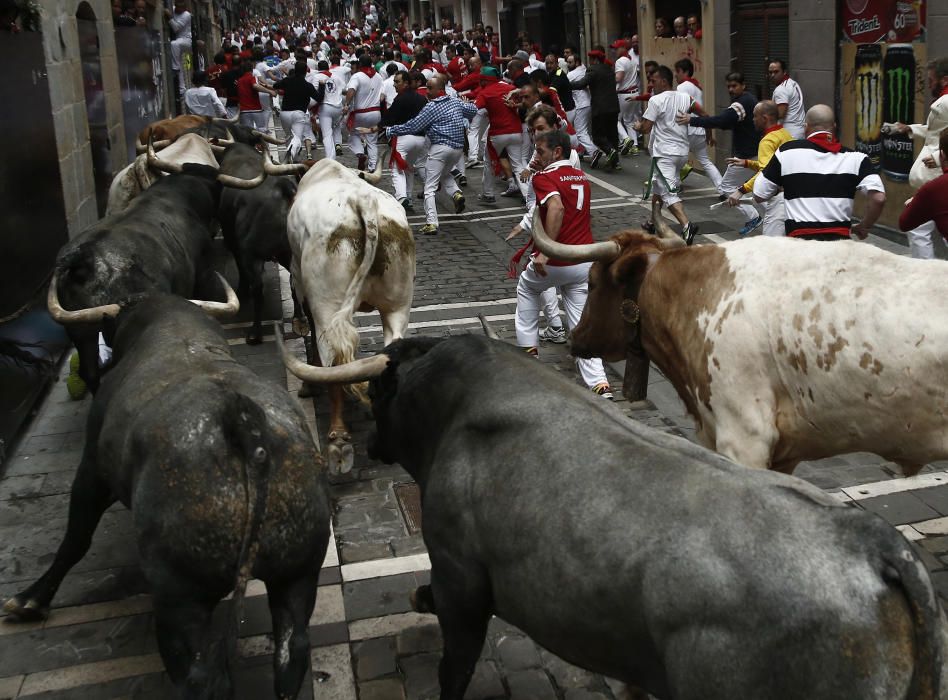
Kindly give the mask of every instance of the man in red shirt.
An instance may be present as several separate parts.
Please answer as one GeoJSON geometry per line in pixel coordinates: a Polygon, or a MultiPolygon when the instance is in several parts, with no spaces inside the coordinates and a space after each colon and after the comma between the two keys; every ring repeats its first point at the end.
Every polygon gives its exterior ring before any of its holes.
{"type": "Polygon", "coordinates": [[[241,74],[237,81],[237,94],[240,111],[240,124],[265,132],[269,132],[268,119],[268,114],[264,111],[259,98],[259,93],[265,93],[275,97],[279,93],[258,83],[257,79],[253,71],[253,60],[244,60],[241,64],[241,74]]]}
{"type": "Polygon", "coordinates": [[[941,168],[943,174],[937,178],[926,183],[918,190],[914,197],[909,200],[899,218],[899,228],[904,232],[912,231],[933,220],[935,225],[944,238],[948,239],[948,128],[941,131],[939,143],[941,168]]]}
{"type": "MultiPolygon", "coordinates": [[[[513,173],[521,173],[527,166],[524,153],[522,125],[516,110],[507,104],[505,98],[509,92],[515,89],[513,85],[500,81],[499,70],[490,66],[483,66],[481,70],[481,86],[475,102],[480,117],[489,119],[488,138],[488,151],[491,161],[483,170],[483,193],[478,198],[485,203],[495,203],[495,165],[502,154],[506,151],[513,173]]],[[[527,184],[514,177],[513,179],[525,199],[527,194],[527,184]]]]}
{"type": "MultiPolygon", "coordinates": [[[[544,229],[550,238],[564,244],[576,245],[592,243],[590,202],[591,192],[589,183],[584,173],[570,165],[570,138],[564,131],[551,130],[536,134],[536,160],[543,169],[533,176],[532,182],[544,229]]],[[[535,252],[519,278],[517,288],[517,306],[515,324],[518,345],[531,354],[538,355],[539,317],[543,293],[554,286],[562,293],[568,327],[573,328],[579,323],[586,301],[590,262],[575,264],[548,258],[540,252],[535,252]]],[[[586,385],[597,394],[609,399],[613,398],[601,359],[596,358],[576,359],[577,367],[586,385]]]]}

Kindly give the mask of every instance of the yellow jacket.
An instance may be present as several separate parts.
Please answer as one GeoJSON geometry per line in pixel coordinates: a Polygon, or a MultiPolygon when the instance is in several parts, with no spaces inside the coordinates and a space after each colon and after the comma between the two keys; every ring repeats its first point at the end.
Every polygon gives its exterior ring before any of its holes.
{"type": "MultiPolygon", "coordinates": [[[[757,160],[745,160],[745,166],[758,172],[764,169],[780,146],[794,139],[785,128],[778,124],[766,132],[759,143],[757,160]]],[[[752,192],[754,182],[757,176],[755,171],[755,175],[742,185],[741,191],[745,193],[752,192]]]]}

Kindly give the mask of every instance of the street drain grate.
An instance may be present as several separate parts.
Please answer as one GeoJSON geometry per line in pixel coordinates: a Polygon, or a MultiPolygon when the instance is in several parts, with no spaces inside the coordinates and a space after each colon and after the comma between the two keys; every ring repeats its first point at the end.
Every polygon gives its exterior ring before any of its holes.
{"type": "Polygon", "coordinates": [[[394,486],[394,491],[410,536],[421,532],[422,522],[421,501],[420,490],[417,484],[413,483],[396,483],[394,486]]]}

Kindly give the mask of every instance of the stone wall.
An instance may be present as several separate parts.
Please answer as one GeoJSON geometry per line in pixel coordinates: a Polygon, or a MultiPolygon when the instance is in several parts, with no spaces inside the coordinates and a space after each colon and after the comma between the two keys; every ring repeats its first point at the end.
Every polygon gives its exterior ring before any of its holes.
{"type": "MultiPolygon", "coordinates": [[[[89,132],[80,55],[77,13],[81,4],[79,0],[41,0],[43,41],[68,228],[70,238],[98,220],[89,132]]],[[[125,165],[121,102],[110,3],[106,0],[88,0],[88,4],[96,18],[108,136],[113,147],[110,152],[112,172],[116,172],[125,165]]]]}

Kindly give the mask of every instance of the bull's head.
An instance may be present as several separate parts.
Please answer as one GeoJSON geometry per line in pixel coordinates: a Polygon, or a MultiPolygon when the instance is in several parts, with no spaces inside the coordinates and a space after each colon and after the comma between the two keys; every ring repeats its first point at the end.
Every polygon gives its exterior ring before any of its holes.
{"type": "Polygon", "coordinates": [[[589,275],[587,300],[580,322],[572,332],[572,353],[579,357],[600,357],[608,361],[619,361],[627,358],[630,351],[640,352],[638,294],[642,282],[650,267],[663,251],[684,246],[684,241],[672,232],[660,213],[661,205],[660,201],[653,206],[653,219],[657,236],[640,231],[629,231],[618,234],[606,242],[583,245],[565,245],[550,240],[543,227],[538,210],[534,213],[533,236],[538,248],[549,257],[572,262],[593,262],[589,275]]]}

